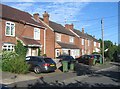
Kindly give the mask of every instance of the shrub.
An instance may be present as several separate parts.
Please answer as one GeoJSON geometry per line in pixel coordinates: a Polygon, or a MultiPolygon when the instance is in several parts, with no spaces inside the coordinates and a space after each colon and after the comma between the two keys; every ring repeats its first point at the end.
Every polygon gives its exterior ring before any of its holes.
{"type": "Polygon", "coordinates": [[[44,54],[41,56],[48,57],[46,56],[48,55],[44,54]]]}
{"type": "Polygon", "coordinates": [[[20,42],[22,41],[17,40],[17,43],[15,47],[15,51],[19,56],[24,57],[25,57],[27,52],[27,48],[23,46],[24,45],[20,42]]]}
{"type": "Polygon", "coordinates": [[[2,57],[2,70],[5,71],[11,72],[14,73],[27,73],[29,68],[30,67],[26,64],[25,59],[26,58],[21,57],[14,52],[9,52],[5,51],[7,52],[3,52],[2,57]]]}

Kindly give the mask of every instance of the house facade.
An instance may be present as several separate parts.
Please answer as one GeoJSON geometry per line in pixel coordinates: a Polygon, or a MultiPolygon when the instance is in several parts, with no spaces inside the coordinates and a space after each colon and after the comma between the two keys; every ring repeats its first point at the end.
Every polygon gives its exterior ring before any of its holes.
{"type": "Polygon", "coordinates": [[[88,54],[92,54],[94,52],[100,52],[100,45],[99,41],[90,35],[85,33],[84,32],[84,28],[82,28],[82,31],[74,29],[74,28],[73,24],[67,24],[66,23],[65,28],[71,31],[75,36],[75,44],[79,47],[80,51],[80,55],[88,54]]]}
{"type": "Polygon", "coordinates": [[[67,54],[73,56],[74,58],[79,56],[80,52],[80,50],[78,46],[76,45],[75,44],[75,35],[70,31],[66,29],[65,28],[65,27],[60,24],[53,22],[49,20],[49,14],[46,12],[44,12],[43,17],[43,19],[40,18],[40,20],[47,28],[46,32],[48,32],[49,36],[47,35],[45,36],[49,38],[48,39],[46,42],[47,42],[47,41],[51,43],[49,44],[50,43],[46,44],[46,47],[50,48],[54,47],[53,49],[49,50],[47,50],[48,54],[49,56],[49,53],[51,57],[53,55],[54,58],[57,57],[62,54],[67,54]],[[52,41],[52,42],[50,41],[51,39],[52,41]]]}
{"type": "Polygon", "coordinates": [[[84,28],[82,28],[82,31],[74,29],[74,25],[72,24],[67,24],[64,26],[55,22],[49,20],[50,15],[46,12],[43,13],[43,18],[40,18],[39,14],[37,13],[33,14],[33,16],[26,12],[24,12],[8,6],[0,4],[2,7],[2,16],[0,16],[0,22],[2,26],[1,27],[2,30],[0,30],[0,46],[2,50],[14,51],[14,47],[16,44],[18,39],[19,40],[23,43],[24,46],[28,48],[28,52],[27,52],[26,56],[36,56],[38,55],[38,51],[40,48],[41,52],[41,55],[46,54],[48,57],[55,58],[62,54],[67,54],[72,56],[75,58],[85,54],[90,54],[94,52],[99,52],[100,44],[97,39],[88,34],[84,33],[84,28]]]}
{"type": "Polygon", "coordinates": [[[13,51],[14,51],[14,47],[17,42],[17,40],[20,40],[23,44],[24,46],[28,48],[28,50],[26,56],[36,56],[38,55],[38,51],[39,47],[44,53],[44,36],[43,36],[45,28],[42,24],[36,21],[31,15],[26,12],[21,11],[14,8],[12,8],[8,6],[0,4],[2,7],[2,16],[0,17],[2,30],[0,34],[2,36],[1,41],[1,46],[2,50],[13,51]]]}

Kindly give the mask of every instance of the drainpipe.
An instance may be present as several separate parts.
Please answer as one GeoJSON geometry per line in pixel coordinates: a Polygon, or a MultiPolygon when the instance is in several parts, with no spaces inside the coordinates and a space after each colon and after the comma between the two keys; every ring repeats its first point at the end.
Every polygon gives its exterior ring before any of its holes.
{"type": "Polygon", "coordinates": [[[44,32],[44,54],[46,54],[46,31],[47,29],[45,27],[44,32]]]}

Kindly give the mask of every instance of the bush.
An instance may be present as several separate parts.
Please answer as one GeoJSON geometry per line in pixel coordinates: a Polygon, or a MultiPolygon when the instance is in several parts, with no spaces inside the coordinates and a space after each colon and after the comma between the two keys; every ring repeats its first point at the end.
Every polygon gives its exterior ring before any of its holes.
{"type": "Polygon", "coordinates": [[[25,59],[26,58],[21,57],[14,52],[9,52],[5,51],[7,52],[3,52],[2,57],[2,70],[5,71],[11,72],[14,73],[27,73],[29,68],[30,67],[26,64],[25,59]]]}

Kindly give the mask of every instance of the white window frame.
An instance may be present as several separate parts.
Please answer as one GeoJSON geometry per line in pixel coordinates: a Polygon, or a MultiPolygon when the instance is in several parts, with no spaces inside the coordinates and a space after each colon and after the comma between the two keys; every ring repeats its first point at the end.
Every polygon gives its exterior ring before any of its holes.
{"type": "Polygon", "coordinates": [[[94,42],[94,46],[96,46],[96,42],[94,42]]]}
{"type": "Polygon", "coordinates": [[[82,45],[84,45],[84,39],[82,37],[82,45]]]}
{"type": "Polygon", "coordinates": [[[57,58],[60,54],[60,50],[58,49],[56,49],[55,53],[56,51],[56,56],[57,58]]]}
{"type": "Polygon", "coordinates": [[[8,21],[6,22],[5,31],[5,36],[15,36],[15,23],[8,21]],[[9,33],[8,35],[7,33],[7,26],[10,28],[9,33]],[[12,26],[13,24],[13,34],[12,32],[12,28],[11,30],[12,26]],[[9,22],[9,26],[8,24],[9,22]]]}
{"type": "Polygon", "coordinates": [[[56,41],[61,41],[61,34],[60,33],[56,33],[56,41]]]}
{"type": "Polygon", "coordinates": [[[9,51],[14,51],[14,46],[16,45],[8,43],[4,43],[2,47],[2,50],[9,51]]]}
{"type": "Polygon", "coordinates": [[[100,43],[98,43],[99,47],[100,49],[100,43]]]}
{"type": "Polygon", "coordinates": [[[40,29],[38,28],[34,28],[34,39],[36,40],[40,40],[40,29]]]}
{"type": "Polygon", "coordinates": [[[74,37],[70,36],[69,37],[69,41],[70,43],[74,43],[74,37]]]}

